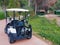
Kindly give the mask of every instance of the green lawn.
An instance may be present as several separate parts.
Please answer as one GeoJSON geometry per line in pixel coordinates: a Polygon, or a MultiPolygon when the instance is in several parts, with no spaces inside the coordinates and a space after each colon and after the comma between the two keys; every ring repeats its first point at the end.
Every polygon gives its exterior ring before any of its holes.
{"type": "Polygon", "coordinates": [[[30,18],[30,20],[29,21],[32,26],[34,32],[35,32],[40,36],[44,37],[49,40],[58,45],[60,45],[60,27],[57,25],[55,20],[51,21],[47,20],[46,18],[42,17],[35,16],[35,17],[30,18]]]}

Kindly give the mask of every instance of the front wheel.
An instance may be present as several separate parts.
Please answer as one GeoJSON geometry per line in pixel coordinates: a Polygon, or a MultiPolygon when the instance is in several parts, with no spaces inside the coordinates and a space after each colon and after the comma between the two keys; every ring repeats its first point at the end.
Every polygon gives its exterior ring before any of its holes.
{"type": "Polygon", "coordinates": [[[27,30],[28,34],[27,39],[31,39],[32,37],[32,28],[30,24],[29,26],[29,30],[27,30]]]}
{"type": "Polygon", "coordinates": [[[14,43],[15,41],[13,37],[14,36],[9,36],[9,41],[10,43],[14,43]]]}

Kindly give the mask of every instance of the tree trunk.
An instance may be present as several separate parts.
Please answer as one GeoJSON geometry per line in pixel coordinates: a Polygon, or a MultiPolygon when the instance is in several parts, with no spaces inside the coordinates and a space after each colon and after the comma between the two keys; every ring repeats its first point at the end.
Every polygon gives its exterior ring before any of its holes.
{"type": "Polygon", "coordinates": [[[36,0],[35,1],[35,16],[36,14],[37,8],[37,4],[36,0]]]}
{"type": "Polygon", "coordinates": [[[30,7],[30,0],[28,0],[28,7],[30,7]]]}

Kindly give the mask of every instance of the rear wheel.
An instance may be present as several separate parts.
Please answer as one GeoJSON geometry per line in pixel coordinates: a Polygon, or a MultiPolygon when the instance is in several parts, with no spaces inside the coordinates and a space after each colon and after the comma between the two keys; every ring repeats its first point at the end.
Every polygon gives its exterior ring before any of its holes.
{"type": "Polygon", "coordinates": [[[30,24],[29,26],[29,30],[27,31],[28,33],[27,39],[31,39],[32,37],[32,28],[30,24]]]}

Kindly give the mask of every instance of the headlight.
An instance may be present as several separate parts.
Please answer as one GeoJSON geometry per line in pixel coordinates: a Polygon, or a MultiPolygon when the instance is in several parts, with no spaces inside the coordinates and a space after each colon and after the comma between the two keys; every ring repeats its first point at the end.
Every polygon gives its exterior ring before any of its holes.
{"type": "Polygon", "coordinates": [[[30,28],[26,28],[24,29],[30,31],[30,28]]]}
{"type": "Polygon", "coordinates": [[[11,33],[16,33],[16,29],[11,27],[9,28],[8,29],[8,34],[11,33]]]}
{"type": "Polygon", "coordinates": [[[29,28],[28,30],[30,31],[32,29],[29,28]]]}

